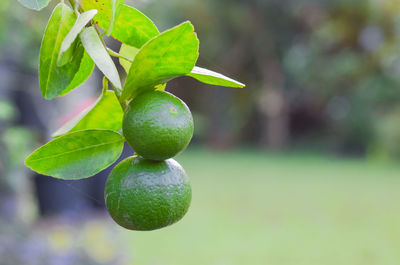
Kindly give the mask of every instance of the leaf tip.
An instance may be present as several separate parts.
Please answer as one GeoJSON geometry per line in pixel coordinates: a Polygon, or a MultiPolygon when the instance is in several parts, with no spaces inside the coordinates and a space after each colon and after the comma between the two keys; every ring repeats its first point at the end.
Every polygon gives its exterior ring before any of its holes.
{"type": "Polygon", "coordinates": [[[25,166],[32,170],[34,170],[31,164],[31,161],[32,157],[36,151],[37,150],[33,151],[30,155],[25,158],[24,163],[25,166]]]}
{"type": "Polygon", "coordinates": [[[98,10],[96,9],[92,9],[86,12],[92,16],[96,15],[98,12],[98,10]]]}
{"type": "Polygon", "coordinates": [[[46,100],[51,100],[55,98],[56,96],[49,95],[49,94],[45,92],[46,93],[42,93],[42,97],[46,100]]]}
{"type": "Polygon", "coordinates": [[[29,168],[30,168],[29,164],[30,156],[26,157],[24,161],[24,165],[29,168]]]}
{"type": "Polygon", "coordinates": [[[240,82],[236,82],[238,83],[238,88],[245,88],[246,86],[246,84],[240,82]]]}
{"type": "Polygon", "coordinates": [[[63,57],[61,52],[60,52],[57,59],[57,67],[61,67],[65,65],[67,62],[63,57]]]}
{"type": "Polygon", "coordinates": [[[194,26],[191,22],[190,20],[187,20],[183,22],[182,21],[181,25],[184,25],[189,27],[193,29],[194,31],[194,26]]]}

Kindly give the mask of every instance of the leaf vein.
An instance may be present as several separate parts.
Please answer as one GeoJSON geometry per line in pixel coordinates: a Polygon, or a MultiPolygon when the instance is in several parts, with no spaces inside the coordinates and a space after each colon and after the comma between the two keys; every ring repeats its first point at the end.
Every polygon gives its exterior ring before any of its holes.
{"type": "MultiPolygon", "coordinates": [[[[181,34],[176,34],[176,36],[172,39],[169,41],[168,45],[165,49],[163,53],[158,57],[160,58],[164,58],[166,54],[170,51],[172,44],[173,43],[177,40],[182,37],[181,34]]],[[[157,61],[152,63],[151,67],[149,67],[147,68],[153,69],[157,67],[161,64],[162,60],[157,60],[157,61]]],[[[131,70],[135,70],[133,71],[137,74],[134,76],[138,76],[137,73],[138,69],[136,66],[135,61],[134,61],[131,67],[131,70]]],[[[132,94],[135,89],[140,89],[140,87],[134,86],[133,85],[134,88],[127,92],[130,94],[128,96],[132,94]]],[[[149,80],[146,84],[142,84],[141,87],[144,87],[152,84],[150,82],[149,80]]],[[[156,36],[148,42],[148,44],[153,43],[151,42],[155,41],[158,36],[156,36]]],[[[186,29],[182,27],[180,30],[180,32],[184,32],[186,29]]],[[[128,81],[130,81],[134,83],[136,83],[131,80],[128,81]]],[[[135,78],[132,79],[135,80],[135,78]]]]}
{"type": "Polygon", "coordinates": [[[75,152],[79,152],[81,151],[90,149],[95,148],[106,145],[110,145],[114,143],[121,142],[122,140],[121,138],[121,140],[104,143],[95,145],[93,145],[81,148],[69,151],[54,155],[43,157],[36,159],[31,159],[30,162],[34,162],[48,159],[62,156],[68,154],[74,153],[75,152]]]}
{"type": "MultiPolygon", "coordinates": [[[[63,22],[64,10],[65,6],[62,6],[61,12],[60,23],[57,34],[55,44],[53,47],[51,54],[52,54],[49,68],[54,70],[56,68],[53,66],[55,57],[54,55],[57,45],[58,41],[59,43],[60,34],[63,22]]],[[[47,76],[46,84],[45,89],[45,97],[47,96],[48,88],[52,73],[52,71],[50,70],[47,76]]]]}

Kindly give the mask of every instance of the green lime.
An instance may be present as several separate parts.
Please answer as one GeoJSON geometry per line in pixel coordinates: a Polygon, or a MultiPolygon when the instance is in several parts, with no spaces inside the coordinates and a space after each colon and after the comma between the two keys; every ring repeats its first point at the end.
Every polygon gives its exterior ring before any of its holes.
{"type": "Polygon", "coordinates": [[[190,205],[192,195],[189,180],[184,170],[180,164],[173,159],[169,159],[165,161],[157,161],[147,160],[137,156],[126,159],[119,163],[111,172],[107,180],[105,188],[105,200],[108,211],[115,222],[128,229],[146,231],[158,229],[172,224],[180,220],[186,213],[190,205]]]}
{"type": "Polygon", "coordinates": [[[181,100],[168,92],[156,91],[143,94],[132,100],[124,116],[123,123],[123,132],[126,140],[137,154],[147,159],[156,160],[164,160],[173,157],[184,150],[187,146],[192,138],[194,129],[192,116],[190,111],[186,104],[181,100]]]}

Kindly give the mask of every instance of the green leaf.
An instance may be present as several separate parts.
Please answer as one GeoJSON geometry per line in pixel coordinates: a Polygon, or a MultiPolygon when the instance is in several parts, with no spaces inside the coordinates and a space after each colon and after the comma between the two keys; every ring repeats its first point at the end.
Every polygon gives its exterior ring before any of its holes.
{"type": "Polygon", "coordinates": [[[84,49],[82,45],[79,45],[77,49],[79,50],[78,53],[79,58],[81,53],[83,54],[78,71],[70,83],[67,88],[65,88],[61,94],[58,96],[63,96],[79,86],[83,83],[89,78],[93,71],[95,65],[93,61],[84,49]]]}
{"type": "Polygon", "coordinates": [[[78,44],[78,40],[76,40],[69,46],[67,50],[66,50],[61,53],[61,49],[60,52],[58,54],[57,63],[57,67],[61,67],[65,65],[71,61],[72,60],[78,44]]]}
{"type": "Polygon", "coordinates": [[[61,3],[56,6],[51,16],[45,31],[40,51],[39,74],[39,80],[41,92],[44,98],[51,99],[61,95],[65,89],[71,90],[71,86],[69,89],[68,87],[74,78],[80,67],[83,54],[79,49],[75,49],[72,61],[67,65],[60,67],[57,66],[58,54],[59,53],[62,41],[74,25],[76,17],[73,11],[66,5],[61,3]]]}
{"type": "Polygon", "coordinates": [[[204,68],[198,67],[194,67],[191,73],[190,73],[186,75],[194,78],[201,82],[208,84],[221,86],[232,87],[236,87],[241,88],[245,87],[245,84],[243,84],[237,81],[218,73],[204,68]]]}
{"type": "Polygon", "coordinates": [[[133,61],[135,57],[139,50],[139,49],[122,43],[119,53],[125,57],[126,57],[132,60],[130,61],[120,57],[119,60],[120,63],[123,68],[125,69],[126,73],[128,73],[132,63],[131,61],[133,61]]]}
{"type": "Polygon", "coordinates": [[[111,17],[109,25],[106,33],[108,37],[109,36],[110,36],[113,30],[114,25],[118,18],[121,8],[125,1],[126,0],[111,0],[111,4],[112,8],[111,13],[111,17]]]}
{"type": "Polygon", "coordinates": [[[22,5],[30,9],[36,10],[38,11],[42,9],[48,5],[51,0],[18,0],[22,5]]]}
{"type": "Polygon", "coordinates": [[[90,20],[97,14],[97,10],[93,9],[95,10],[90,10],[79,15],[75,23],[70,31],[64,39],[61,45],[60,51],[59,52],[57,64],[58,66],[62,66],[68,63],[70,60],[72,56],[71,56],[69,51],[73,50],[74,45],[72,44],[76,43],[77,38],[79,34],[90,20]]]}
{"type": "Polygon", "coordinates": [[[112,60],[95,29],[93,25],[91,27],[84,29],[80,34],[80,36],[82,43],[90,57],[91,57],[97,66],[116,88],[121,89],[122,87],[119,75],[114,63],[112,60]]]}
{"type": "Polygon", "coordinates": [[[196,63],[198,56],[199,42],[194,31],[193,25],[189,22],[186,22],[162,33],[145,44],[140,50],[136,56],[129,71],[124,89],[122,95],[122,100],[130,99],[147,90],[153,89],[156,85],[164,83],[174,78],[190,73],[196,63]]]}
{"type": "MultiPolygon", "coordinates": [[[[111,35],[116,39],[131,46],[139,48],[149,40],[160,33],[157,28],[151,20],[141,12],[134,8],[126,5],[122,5],[118,18],[115,22],[111,35]]],[[[111,0],[82,0],[82,6],[84,10],[96,9],[100,12],[94,17],[94,21],[102,28],[105,29],[109,28],[110,23],[110,19],[112,16],[112,7],[111,0]]]]}
{"type": "MultiPolygon", "coordinates": [[[[119,61],[122,67],[125,69],[126,73],[130,73],[129,72],[132,62],[139,51],[139,49],[125,44],[122,44],[119,53],[123,56],[129,58],[129,60],[126,59],[121,57],[120,56],[119,61]]],[[[166,87],[166,83],[162,84],[160,84],[155,86],[155,90],[160,91],[164,91],[166,87]]]]}
{"type": "Polygon", "coordinates": [[[124,113],[114,92],[112,91],[106,91],[104,95],[100,96],[96,102],[94,103],[68,122],[57,131],[53,135],[53,137],[57,137],[64,134],[73,132],[75,131],[91,129],[107,129],[116,131],[122,129],[122,121],[124,113]]]}
{"type": "Polygon", "coordinates": [[[123,148],[124,142],[123,136],[116,132],[108,130],[86,130],[75,132],[59,137],[36,150],[25,160],[25,164],[33,170],[41,174],[67,180],[75,180],[90,177],[103,170],[115,162],[121,154],[123,148]]]}

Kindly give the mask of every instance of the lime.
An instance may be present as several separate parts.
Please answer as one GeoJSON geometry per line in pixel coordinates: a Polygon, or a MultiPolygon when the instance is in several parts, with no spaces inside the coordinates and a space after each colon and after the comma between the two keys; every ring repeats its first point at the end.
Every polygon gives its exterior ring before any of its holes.
{"type": "Polygon", "coordinates": [[[132,230],[148,231],[158,229],[173,224],[182,218],[188,210],[191,200],[191,189],[189,180],[183,168],[175,160],[171,159],[164,161],[157,161],[147,160],[137,156],[133,156],[122,161],[112,170],[107,180],[105,190],[105,200],[107,209],[114,221],[123,227],[132,230]]]}
{"type": "Polygon", "coordinates": [[[156,160],[164,160],[173,157],[184,150],[187,146],[192,138],[194,129],[192,116],[190,111],[186,104],[181,100],[168,92],[154,91],[139,96],[130,103],[123,120],[123,132],[126,140],[136,153],[147,159],[156,160]]]}

